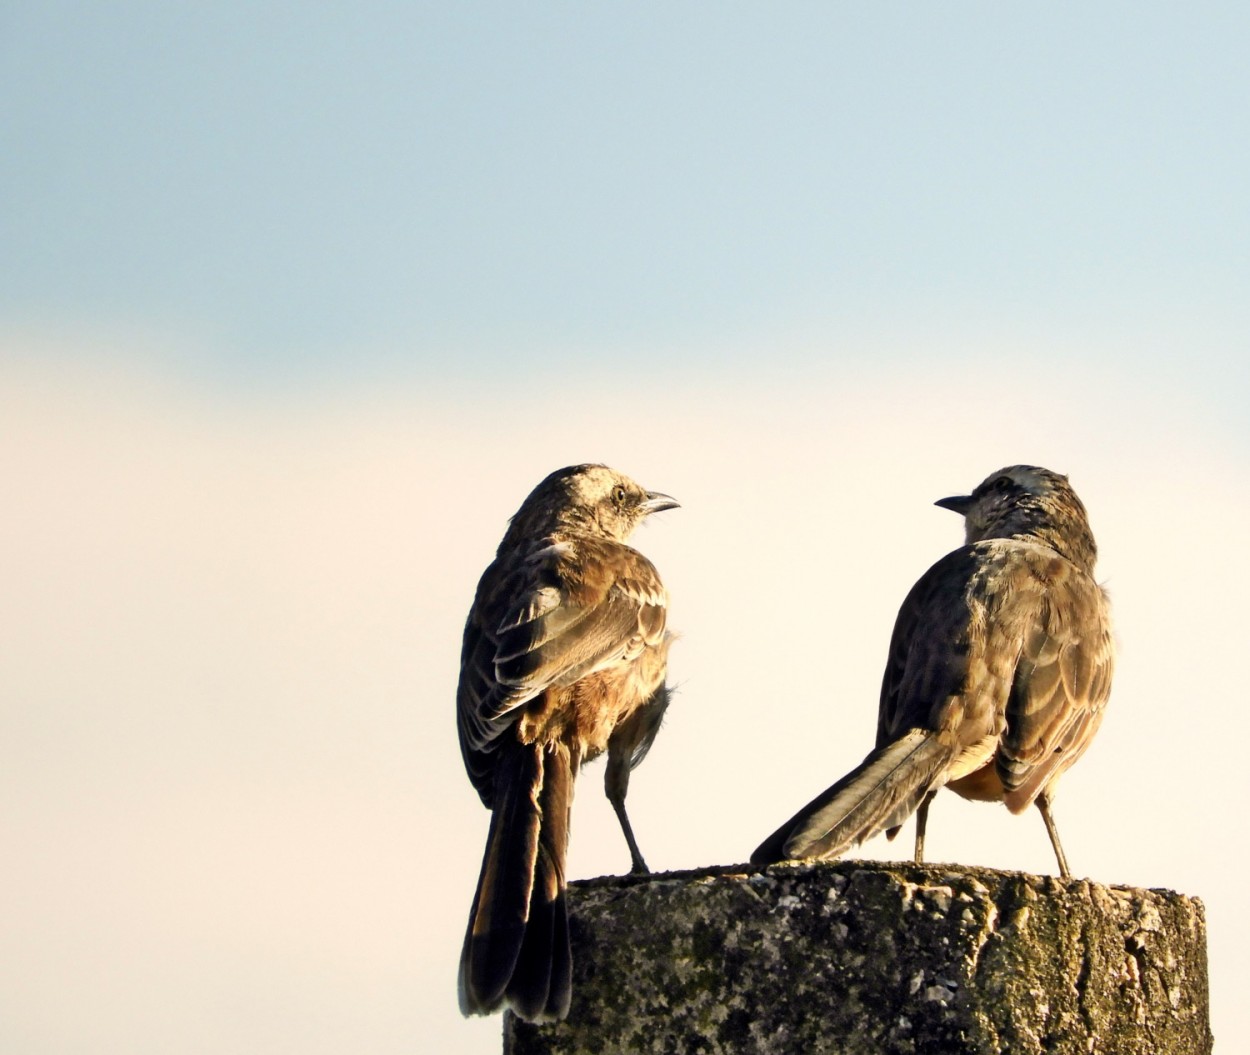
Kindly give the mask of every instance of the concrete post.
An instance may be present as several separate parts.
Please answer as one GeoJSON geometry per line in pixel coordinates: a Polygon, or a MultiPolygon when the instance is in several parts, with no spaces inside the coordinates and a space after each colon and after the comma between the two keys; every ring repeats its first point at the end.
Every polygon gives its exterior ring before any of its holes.
{"type": "Polygon", "coordinates": [[[567,1022],[536,1027],[505,1016],[506,1055],[685,1055],[817,1055],[1081,1053],[1085,1055],[1205,1055],[1211,1051],[1204,912],[1200,901],[1163,890],[1142,890],[979,869],[844,860],[832,863],[775,866],[764,871],[745,866],[574,883],[571,894],[575,970],[573,1006],[567,1022]]]}

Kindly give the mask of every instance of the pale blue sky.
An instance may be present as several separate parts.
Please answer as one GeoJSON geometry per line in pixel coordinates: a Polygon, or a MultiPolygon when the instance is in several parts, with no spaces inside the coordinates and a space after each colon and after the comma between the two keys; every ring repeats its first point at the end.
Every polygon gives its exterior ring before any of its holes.
{"type": "Polygon", "coordinates": [[[1216,398],[1247,387],[1244,350],[1250,266],[1247,12],[1238,5],[1099,4],[1024,5],[642,4],[122,4],[51,3],[10,7],[0,18],[0,246],[0,318],[21,327],[100,327],[153,333],[193,367],[288,379],[314,372],[487,371],[563,364],[626,347],[637,362],[679,346],[698,361],[734,365],[777,330],[821,335],[808,354],[828,355],[845,331],[906,332],[893,354],[925,356],[922,336],[1016,328],[1065,340],[1155,334],[1140,355],[1164,361],[1201,327],[1206,354],[1187,348],[1189,381],[1216,398]]]}

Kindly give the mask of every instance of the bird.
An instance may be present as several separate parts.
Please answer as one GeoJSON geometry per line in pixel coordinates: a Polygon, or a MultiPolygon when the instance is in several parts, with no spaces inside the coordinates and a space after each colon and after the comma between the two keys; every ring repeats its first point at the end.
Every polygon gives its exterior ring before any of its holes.
{"type": "Polygon", "coordinates": [[[881,686],[876,746],[858,766],[806,805],[755,850],[751,862],[761,865],[788,859],[833,858],[883,830],[892,839],[913,811],[917,816],[914,861],[922,864],[929,804],[944,785],[967,799],[1003,802],[1016,815],[1035,804],[1044,822],[1061,877],[1071,876],[1052,810],[1057,781],[1086,751],[1102,720],[1111,685],[1116,651],[1108,595],[1093,577],[1097,549],[1084,506],[1065,476],[1038,466],[1014,465],[991,474],[969,494],[940,499],[935,504],[964,516],[965,544],[940,559],[917,581],[902,604],[895,623],[881,686]]]}
{"type": "Polygon", "coordinates": [[[492,817],[460,962],[458,988],[462,1014],[488,1014],[504,1006],[526,1021],[545,1022],[566,1018],[571,1000],[572,964],[566,896],[565,865],[574,782],[582,764],[606,752],[605,792],[617,816],[630,853],[632,873],[648,872],[624,806],[631,773],[649,751],[671,699],[665,671],[673,633],[667,629],[668,594],[653,564],[625,541],[645,517],[679,506],[669,495],[646,490],[628,477],[602,464],[579,464],[552,472],[528,495],[510,522],[493,561],[481,576],[464,628],[457,696],[457,730],[466,773],[492,817]]]}

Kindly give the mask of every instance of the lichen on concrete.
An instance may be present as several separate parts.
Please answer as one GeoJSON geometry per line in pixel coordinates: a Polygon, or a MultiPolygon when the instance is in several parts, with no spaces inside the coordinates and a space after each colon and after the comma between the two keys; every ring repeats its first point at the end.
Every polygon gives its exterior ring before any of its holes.
{"type": "Polygon", "coordinates": [[[573,1005],[567,1022],[534,1027],[507,1016],[504,1050],[512,1055],[833,1054],[1082,1052],[1088,1055],[1203,1055],[1210,1051],[1204,918],[1201,902],[1181,895],[953,866],[842,861],[755,869],[750,866],[584,881],[571,888],[575,972],[573,1005]]]}

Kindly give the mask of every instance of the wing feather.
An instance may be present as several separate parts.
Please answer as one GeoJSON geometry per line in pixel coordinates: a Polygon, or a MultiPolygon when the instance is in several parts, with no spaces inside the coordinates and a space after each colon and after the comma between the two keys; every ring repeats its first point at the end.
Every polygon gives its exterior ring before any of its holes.
{"type": "Polygon", "coordinates": [[[1045,589],[1039,600],[1019,616],[1027,619],[996,762],[998,774],[1006,792],[1005,802],[1014,813],[1025,810],[1041,791],[1083,755],[1100,723],[1109,694],[1114,656],[1108,604],[1102,591],[1088,575],[1066,561],[1053,560],[1035,569],[1045,589]]]}
{"type": "Polygon", "coordinates": [[[912,728],[939,729],[943,709],[964,690],[969,668],[969,631],[973,621],[967,586],[979,567],[977,547],[965,546],[950,553],[933,565],[915,584],[900,607],[891,640],[881,690],[877,738],[878,748],[892,742],[912,728]]]}
{"type": "Polygon", "coordinates": [[[544,540],[522,554],[500,554],[484,573],[465,626],[457,700],[458,732],[466,768],[483,801],[490,802],[497,738],[513,725],[521,707],[554,687],[566,686],[597,670],[635,657],[648,645],[659,643],[665,632],[667,594],[652,563],[629,546],[607,539],[576,537],[544,540]]]}

